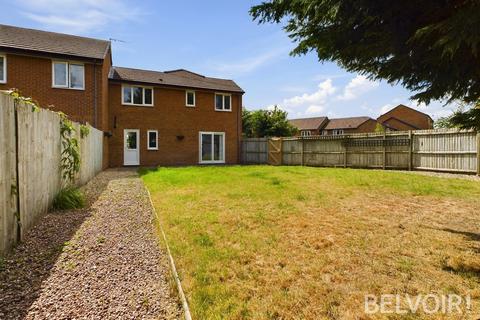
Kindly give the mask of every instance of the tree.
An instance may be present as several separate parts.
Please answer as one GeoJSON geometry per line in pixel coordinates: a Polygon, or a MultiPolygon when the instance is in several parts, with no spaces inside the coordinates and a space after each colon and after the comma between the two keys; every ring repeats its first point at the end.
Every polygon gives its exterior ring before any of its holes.
{"type": "Polygon", "coordinates": [[[381,133],[385,132],[385,128],[381,123],[377,123],[375,128],[375,132],[377,133],[381,133]]]}
{"type": "Polygon", "coordinates": [[[457,109],[452,115],[444,117],[439,118],[435,123],[435,128],[448,128],[475,129],[480,132],[480,106],[478,103],[477,106],[472,107],[465,111],[464,112],[465,108],[462,106],[457,109]]]}
{"type": "Polygon", "coordinates": [[[243,132],[246,137],[271,137],[275,136],[278,137],[291,136],[296,133],[297,129],[290,124],[287,119],[287,112],[284,111],[275,106],[273,110],[259,110],[249,111],[244,108],[242,112],[243,132]]]}
{"type": "MultiPolygon", "coordinates": [[[[315,50],[320,61],[334,61],[349,71],[367,75],[372,80],[384,79],[391,84],[400,83],[408,89],[414,92],[412,99],[428,104],[432,100],[476,102],[480,99],[480,10],[480,0],[425,0],[421,1],[347,0],[269,0],[251,8],[251,16],[260,23],[272,22],[279,23],[286,20],[285,29],[298,46],[291,53],[298,56],[315,50]]],[[[470,116],[474,115],[479,121],[478,112],[474,110],[470,116]]]]}

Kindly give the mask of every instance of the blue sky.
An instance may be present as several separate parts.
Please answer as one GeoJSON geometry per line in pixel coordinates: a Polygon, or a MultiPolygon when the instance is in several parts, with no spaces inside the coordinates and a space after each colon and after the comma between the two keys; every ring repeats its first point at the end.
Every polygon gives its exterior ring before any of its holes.
{"type": "Polygon", "coordinates": [[[209,76],[233,79],[245,90],[244,104],[247,109],[269,108],[275,104],[288,111],[290,118],[326,115],[330,117],[358,116],[363,115],[375,117],[401,102],[430,114],[434,119],[451,113],[455,106],[443,107],[442,102],[434,102],[427,106],[409,101],[410,92],[398,85],[394,86],[381,82],[372,82],[360,75],[348,73],[333,63],[319,63],[314,53],[298,57],[290,57],[289,52],[295,46],[282,29],[281,25],[259,25],[251,20],[248,11],[251,6],[262,1],[238,0],[181,0],[171,1],[87,0],[24,0],[8,1],[0,0],[3,8],[12,8],[0,11],[0,23],[106,39],[122,40],[113,42],[113,65],[163,71],[182,68],[209,76]]]}

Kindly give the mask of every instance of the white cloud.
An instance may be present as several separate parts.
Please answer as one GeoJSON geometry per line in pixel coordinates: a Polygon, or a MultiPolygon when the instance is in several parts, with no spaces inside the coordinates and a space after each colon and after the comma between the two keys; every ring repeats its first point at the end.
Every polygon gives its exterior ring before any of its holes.
{"type": "Polygon", "coordinates": [[[128,3],[124,0],[21,0],[16,3],[24,16],[42,25],[42,27],[49,30],[70,33],[83,34],[101,28],[110,23],[124,21],[135,21],[143,14],[135,3],[128,3]]]}
{"type": "Polygon", "coordinates": [[[380,83],[368,80],[364,75],[358,75],[350,81],[344,89],[343,93],[336,98],[339,100],[351,100],[355,99],[361,95],[374,89],[378,87],[380,83]]]}
{"type": "Polygon", "coordinates": [[[244,74],[252,72],[263,66],[276,61],[283,56],[288,57],[288,48],[280,48],[261,53],[255,56],[249,57],[244,59],[240,61],[232,62],[211,62],[211,68],[217,72],[222,74],[223,76],[228,75],[228,76],[235,75],[244,74]]]}
{"type": "Polygon", "coordinates": [[[309,115],[313,115],[323,113],[325,109],[325,106],[310,105],[307,109],[306,108],[305,114],[309,115]]]}

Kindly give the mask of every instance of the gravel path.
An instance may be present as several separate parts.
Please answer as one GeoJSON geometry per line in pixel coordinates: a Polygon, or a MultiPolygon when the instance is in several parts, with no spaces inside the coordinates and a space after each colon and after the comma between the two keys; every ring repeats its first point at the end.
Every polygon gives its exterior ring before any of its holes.
{"type": "Polygon", "coordinates": [[[451,173],[443,172],[423,171],[402,171],[402,172],[421,175],[432,176],[442,178],[446,178],[461,179],[475,181],[480,182],[480,176],[475,175],[471,174],[472,175],[465,174],[451,173]]]}
{"type": "Polygon", "coordinates": [[[0,262],[0,319],[177,319],[181,317],[181,311],[171,282],[167,257],[159,245],[152,222],[152,213],[144,185],[135,172],[108,170],[100,174],[84,187],[89,203],[86,209],[49,213],[30,231],[25,242],[20,245],[4,260],[0,262]]]}

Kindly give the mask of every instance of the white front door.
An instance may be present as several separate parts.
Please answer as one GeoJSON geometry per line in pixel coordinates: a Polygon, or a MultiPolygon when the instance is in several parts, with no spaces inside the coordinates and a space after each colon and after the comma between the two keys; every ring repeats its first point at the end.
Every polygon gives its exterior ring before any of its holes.
{"type": "Polygon", "coordinates": [[[124,166],[134,166],[140,164],[139,141],[139,129],[124,129],[124,166]]]}

